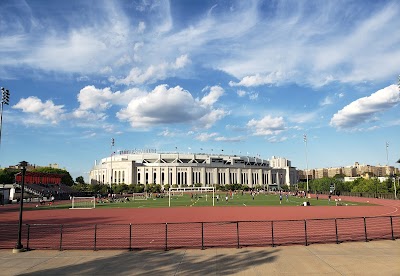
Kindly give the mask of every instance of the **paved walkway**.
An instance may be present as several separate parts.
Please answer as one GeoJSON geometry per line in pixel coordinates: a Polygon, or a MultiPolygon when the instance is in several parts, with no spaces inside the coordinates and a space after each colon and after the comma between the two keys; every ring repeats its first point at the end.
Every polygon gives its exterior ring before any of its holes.
{"type": "Polygon", "coordinates": [[[400,241],[383,240],[385,241],[357,242],[351,242],[339,244],[324,244],[305,246],[288,246],[261,248],[222,249],[218,248],[202,250],[194,249],[163,251],[135,251],[131,252],[118,250],[112,251],[50,251],[38,250],[13,254],[11,250],[0,250],[0,275],[126,275],[400,275],[400,241]]]}

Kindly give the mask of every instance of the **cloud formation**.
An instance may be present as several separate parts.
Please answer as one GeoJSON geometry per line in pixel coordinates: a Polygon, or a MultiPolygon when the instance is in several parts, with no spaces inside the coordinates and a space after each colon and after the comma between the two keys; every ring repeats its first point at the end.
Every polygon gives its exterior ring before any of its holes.
{"type": "Polygon", "coordinates": [[[276,135],[280,133],[285,130],[285,123],[283,117],[273,117],[269,115],[268,115],[259,120],[257,120],[253,119],[248,122],[247,125],[251,130],[253,133],[253,135],[259,136],[263,136],[276,135]]]}
{"type": "Polygon", "coordinates": [[[384,112],[396,106],[400,103],[400,93],[399,88],[395,85],[391,85],[374,93],[367,97],[364,97],[354,101],[340,110],[335,114],[333,116],[330,122],[331,126],[341,129],[349,129],[373,119],[377,115],[382,112],[384,112]]]}
{"type": "Polygon", "coordinates": [[[173,76],[176,71],[183,68],[191,62],[187,55],[182,55],[177,58],[173,63],[169,63],[165,62],[157,65],[150,65],[145,71],[137,67],[132,68],[127,77],[122,79],[118,79],[114,82],[117,84],[131,85],[147,83],[153,83],[159,80],[164,80],[168,76],[173,76]]]}
{"type": "Polygon", "coordinates": [[[156,125],[184,123],[197,123],[196,126],[205,127],[209,127],[226,114],[225,110],[219,109],[213,109],[212,106],[224,92],[218,87],[212,87],[210,93],[200,100],[194,99],[190,93],[178,86],[170,88],[166,85],[159,85],[150,92],[146,94],[131,100],[126,108],[121,109],[116,115],[120,120],[129,122],[133,128],[144,128],[156,125]]]}
{"type": "Polygon", "coordinates": [[[27,113],[38,116],[38,120],[44,119],[49,121],[53,124],[56,124],[64,118],[65,114],[64,105],[56,105],[50,100],[45,101],[47,102],[42,102],[39,98],[32,96],[31,97],[19,99],[21,100],[11,108],[23,110],[21,112],[27,113]]]}

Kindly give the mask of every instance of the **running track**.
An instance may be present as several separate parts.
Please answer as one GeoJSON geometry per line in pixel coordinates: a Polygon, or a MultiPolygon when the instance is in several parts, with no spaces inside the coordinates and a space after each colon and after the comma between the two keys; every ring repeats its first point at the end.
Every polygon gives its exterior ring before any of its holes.
{"type": "MultiPolygon", "coordinates": [[[[335,206],[334,199],[331,206],[310,206],[306,207],[302,206],[256,207],[187,207],[165,208],[121,208],[99,209],[77,210],[64,209],[58,210],[34,210],[24,211],[23,216],[23,220],[24,224],[93,224],[124,224],[192,222],[246,221],[287,220],[292,220],[332,218],[367,217],[384,216],[400,216],[400,200],[389,200],[369,198],[347,197],[341,197],[343,200],[357,202],[369,202],[378,206],[335,206]]],[[[12,205],[0,206],[0,223],[17,223],[19,211],[17,204],[12,205]]],[[[327,197],[320,196],[320,200],[327,200],[327,197]]]]}

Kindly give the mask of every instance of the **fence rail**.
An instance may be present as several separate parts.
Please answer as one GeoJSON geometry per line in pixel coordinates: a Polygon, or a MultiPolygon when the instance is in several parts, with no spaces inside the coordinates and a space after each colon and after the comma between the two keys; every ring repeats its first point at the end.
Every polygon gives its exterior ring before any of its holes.
{"type": "MultiPolygon", "coordinates": [[[[60,250],[79,249],[86,250],[119,249],[137,250],[146,249],[166,250],[180,248],[197,248],[201,249],[218,247],[273,246],[295,244],[309,245],[315,243],[339,243],[349,241],[367,241],[381,239],[390,239],[394,240],[400,237],[400,216],[385,216],[381,217],[364,217],[325,219],[258,221],[197,222],[189,223],[120,224],[24,224],[22,228],[23,246],[28,249],[49,249],[60,250]]],[[[10,249],[14,247],[17,239],[18,231],[18,224],[0,224],[0,249],[10,249]]]]}

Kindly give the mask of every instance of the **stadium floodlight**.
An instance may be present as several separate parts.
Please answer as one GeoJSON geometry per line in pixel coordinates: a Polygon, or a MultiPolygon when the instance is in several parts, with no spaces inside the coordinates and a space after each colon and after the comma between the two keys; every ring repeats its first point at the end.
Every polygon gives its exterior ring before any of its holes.
{"type": "Polygon", "coordinates": [[[9,106],[10,94],[9,90],[3,87],[1,87],[1,94],[2,92],[1,100],[0,109],[1,107],[0,114],[0,146],[1,144],[1,139],[2,123],[2,119],[4,104],[9,106]]]}

